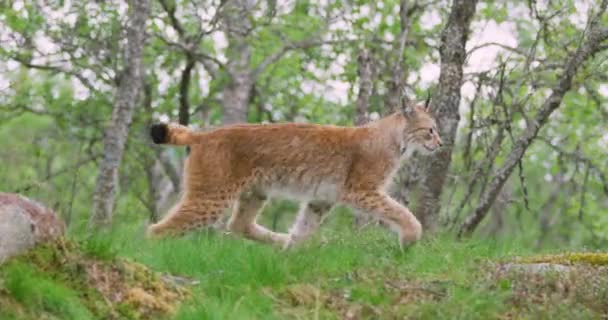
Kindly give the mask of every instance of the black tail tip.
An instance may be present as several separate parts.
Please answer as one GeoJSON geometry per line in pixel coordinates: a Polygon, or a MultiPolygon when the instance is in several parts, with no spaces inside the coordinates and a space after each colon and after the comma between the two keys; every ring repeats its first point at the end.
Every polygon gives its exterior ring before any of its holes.
{"type": "Polygon", "coordinates": [[[151,126],[150,131],[150,135],[154,143],[159,144],[165,143],[168,142],[168,136],[169,130],[167,124],[161,124],[163,123],[159,124],[155,124],[151,126]]]}

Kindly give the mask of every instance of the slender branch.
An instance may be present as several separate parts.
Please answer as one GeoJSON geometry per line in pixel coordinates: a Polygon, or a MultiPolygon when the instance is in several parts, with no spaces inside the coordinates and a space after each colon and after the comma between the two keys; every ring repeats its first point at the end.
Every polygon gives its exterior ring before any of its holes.
{"type": "Polygon", "coordinates": [[[97,90],[93,84],[86,78],[82,75],[77,72],[70,70],[65,69],[58,66],[47,65],[39,64],[32,63],[20,57],[14,56],[11,58],[27,68],[48,71],[54,73],[60,73],[68,75],[74,77],[80,81],[84,86],[92,92],[96,92],[97,90]]]}
{"type": "Polygon", "coordinates": [[[525,56],[527,55],[527,53],[520,49],[496,42],[488,42],[476,46],[467,51],[467,56],[469,56],[476,51],[490,46],[496,46],[511,52],[516,53],[520,55],[525,56]]]}
{"type": "Polygon", "coordinates": [[[475,128],[475,115],[477,102],[481,93],[481,90],[483,82],[483,77],[479,77],[473,98],[470,104],[469,119],[469,129],[466,135],[464,149],[463,154],[463,158],[466,168],[470,169],[472,162],[470,154],[473,135],[475,128]]]}
{"type": "Polygon", "coordinates": [[[308,39],[297,42],[291,43],[286,44],[280,49],[274,53],[265,58],[259,65],[255,67],[251,74],[253,78],[257,78],[268,66],[276,62],[282,58],[287,52],[298,49],[307,49],[323,45],[330,44],[340,44],[352,42],[356,42],[359,41],[355,39],[337,40],[327,40],[308,39]]]}
{"type": "Polygon", "coordinates": [[[27,192],[33,188],[37,187],[46,182],[60,175],[76,170],[82,166],[96,160],[100,157],[100,154],[94,154],[94,155],[77,161],[73,164],[60,169],[55,171],[49,171],[42,179],[28,184],[20,187],[14,190],[14,193],[23,193],[27,192]]]}
{"type": "MultiPolygon", "coordinates": [[[[156,34],[156,36],[168,45],[179,49],[185,53],[189,58],[193,58],[201,62],[209,74],[211,74],[214,78],[218,76],[219,68],[223,68],[223,64],[216,58],[201,52],[197,48],[202,38],[215,30],[215,29],[205,31],[205,30],[200,29],[195,36],[188,36],[184,28],[175,15],[175,6],[169,6],[166,0],[158,0],[167,14],[171,24],[178,34],[179,38],[179,42],[170,41],[160,34],[156,34]],[[210,63],[211,60],[216,66],[210,63]]],[[[218,7],[212,21],[213,25],[217,25],[220,9],[224,2],[222,2],[219,9],[218,7]]]]}
{"type": "Polygon", "coordinates": [[[454,215],[451,219],[454,223],[458,220],[462,211],[473,195],[478,182],[482,181],[481,191],[483,192],[485,181],[483,181],[484,173],[489,173],[493,166],[495,160],[499,153],[504,137],[505,126],[503,124],[499,129],[491,144],[484,160],[476,166],[467,184],[467,190],[463,198],[457,208],[454,215]]]}
{"type": "Polygon", "coordinates": [[[590,171],[590,167],[588,164],[585,169],[585,171],[581,193],[580,198],[580,205],[578,215],[579,222],[583,220],[584,209],[586,200],[586,195],[589,176],[590,171]]]}
{"type": "Polygon", "coordinates": [[[220,68],[225,68],[225,65],[217,58],[201,52],[192,50],[189,46],[180,42],[171,41],[162,35],[155,32],[155,36],[165,43],[167,45],[175,48],[187,53],[191,54],[196,60],[200,62],[204,65],[206,70],[215,78],[218,74],[220,68]],[[215,66],[209,63],[212,62],[215,66]]]}
{"type": "MultiPolygon", "coordinates": [[[[539,219],[539,224],[540,234],[537,239],[536,247],[540,248],[542,245],[551,228],[555,221],[555,217],[560,215],[553,209],[557,205],[558,196],[564,192],[564,187],[565,181],[563,172],[564,170],[559,170],[555,178],[553,185],[553,190],[545,202],[538,211],[540,212],[539,219]],[[549,214],[554,213],[551,215],[549,214]]],[[[557,164],[558,168],[562,168],[562,161],[561,157],[558,157],[557,164]]]]}
{"type": "Polygon", "coordinates": [[[567,151],[561,147],[552,143],[550,140],[544,137],[538,137],[537,139],[545,144],[565,158],[568,158],[587,165],[592,170],[597,173],[603,185],[603,189],[604,193],[608,196],[608,178],[600,168],[597,164],[590,159],[586,157],[579,152],[573,152],[567,151]]]}
{"type": "Polygon", "coordinates": [[[176,7],[174,6],[169,6],[169,5],[166,0],[159,0],[160,3],[164,10],[168,15],[170,22],[172,26],[176,31],[180,37],[180,38],[184,36],[184,29],[179,21],[176,17],[175,15],[176,7]]]}
{"type": "Polygon", "coordinates": [[[603,99],[596,90],[595,90],[591,87],[590,82],[586,81],[583,85],[589,96],[589,97],[594,103],[601,115],[604,120],[608,120],[608,111],[604,110],[602,101],[603,99]]]}

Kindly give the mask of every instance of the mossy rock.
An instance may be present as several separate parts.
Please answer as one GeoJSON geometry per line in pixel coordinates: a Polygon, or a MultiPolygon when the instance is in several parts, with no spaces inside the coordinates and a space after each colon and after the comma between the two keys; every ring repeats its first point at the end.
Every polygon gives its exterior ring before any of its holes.
{"type": "Polygon", "coordinates": [[[517,263],[545,263],[565,265],[570,265],[583,264],[593,266],[608,266],[608,253],[600,252],[571,252],[573,253],[568,253],[549,255],[536,256],[521,258],[516,260],[517,263]]]}

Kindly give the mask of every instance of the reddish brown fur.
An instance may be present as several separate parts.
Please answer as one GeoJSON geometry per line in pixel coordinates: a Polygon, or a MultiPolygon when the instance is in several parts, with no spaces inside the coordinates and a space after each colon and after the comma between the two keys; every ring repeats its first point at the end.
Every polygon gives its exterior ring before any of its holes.
{"type": "Polygon", "coordinates": [[[234,207],[228,228],[249,238],[285,246],[304,232],[303,228],[314,228],[318,223],[318,217],[331,208],[332,203],[340,202],[376,215],[389,223],[400,234],[400,244],[414,242],[420,238],[422,230],[419,222],[409,210],[389,197],[384,191],[401,161],[415,150],[431,153],[441,145],[435,122],[429,113],[421,107],[415,107],[404,113],[396,113],[361,127],[344,127],[294,123],[259,125],[233,125],[206,132],[191,132],[188,128],[173,124],[168,126],[168,143],[190,145],[191,152],[186,162],[184,193],[182,199],[162,221],[149,227],[148,234],[159,235],[184,232],[197,227],[210,224],[217,220],[225,209],[234,207]],[[277,194],[303,200],[302,210],[290,235],[270,231],[254,222],[267,197],[277,194]]]}

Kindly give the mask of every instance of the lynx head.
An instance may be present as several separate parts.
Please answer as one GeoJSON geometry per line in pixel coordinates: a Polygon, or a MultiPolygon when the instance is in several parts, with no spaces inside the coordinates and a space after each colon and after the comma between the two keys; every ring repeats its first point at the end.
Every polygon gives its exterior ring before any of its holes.
{"type": "Polygon", "coordinates": [[[415,149],[424,154],[431,154],[438,150],[442,145],[442,141],[439,134],[435,119],[430,109],[430,94],[424,103],[404,103],[401,112],[406,119],[408,124],[405,128],[405,139],[406,145],[413,145],[415,149]]]}

